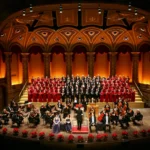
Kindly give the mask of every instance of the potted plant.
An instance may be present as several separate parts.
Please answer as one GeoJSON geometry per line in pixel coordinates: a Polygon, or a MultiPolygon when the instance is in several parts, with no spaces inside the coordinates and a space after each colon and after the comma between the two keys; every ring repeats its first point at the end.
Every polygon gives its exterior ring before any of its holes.
{"type": "Polygon", "coordinates": [[[28,133],[28,131],[27,130],[23,130],[22,132],[22,136],[25,137],[27,137],[28,133]]]}
{"type": "Polygon", "coordinates": [[[81,143],[84,141],[83,136],[80,136],[79,134],[78,138],[78,142],[81,143]]]}
{"type": "Polygon", "coordinates": [[[2,130],[2,134],[5,135],[7,134],[7,128],[3,128],[2,130]]]}
{"type": "Polygon", "coordinates": [[[38,137],[37,136],[37,132],[36,131],[32,131],[31,133],[31,137],[34,138],[38,137]]]}
{"type": "Polygon", "coordinates": [[[123,139],[128,139],[128,132],[126,131],[122,131],[122,135],[123,139]]]}
{"type": "Polygon", "coordinates": [[[40,132],[39,135],[39,139],[44,139],[45,135],[45,133],[44,132],[40,132]]]}
{"type": "Polygon", "coordinates": [[[73,143],[74,139],[74,136],[72,134],[68,136],[68,141],[69,143],[73,143]]]}
{"type": "Polygon", "coordinates": [[[19,129],[18,128],[14,128],[13,131],[13,135],[17,136],[19,132],[19,129]]]}
{"type": "Polygon", "coordinates": [[[112,133],[112,138],[115,140],[117,140],[118,136],[117,133],[112,133]]]}
{"type": "Polygon", "coordinates": [[[146,132],[147,133],[145,129],[141,130],[141,132],[142,136],[146,136],[146,132]]]}
{"type": "Polygon", "coordinates": [[[49,133],[49,139],[50,141],[54,140],[54,133],[49,133]]]}
{"type": "Polygon", "coordinates": [[[106,141],[108,138],[108,134],[106,133],[104,133],[103,136],[104,141],[106,141]]]}
{"type": "Polygon", "coordinates": [[[94,138],[93,134],[89,134],[88,136],[88,140],[89,142],[93,142],[94,138]]]}
{"type": "Polygon", "coordinates": [[[134,137],[138,137],[138,131],[133,131],[133,135],[134,137]]]}
{"type": "Polygon", "coordinates": [[[150,129],[147,130],[148,136],[150,136],[150,129]]]}
{"type": "Polygon", "coordinates": [[[102,141],[103,138],[103,134],[97,134],[96,139],[98,142],[102,141]]]}
{"type": "Polygon", "coordinates": [[[60,143],[61,142],[64,141],[64,136],[62,134],[58,134],[57,139],[60,143]]]}

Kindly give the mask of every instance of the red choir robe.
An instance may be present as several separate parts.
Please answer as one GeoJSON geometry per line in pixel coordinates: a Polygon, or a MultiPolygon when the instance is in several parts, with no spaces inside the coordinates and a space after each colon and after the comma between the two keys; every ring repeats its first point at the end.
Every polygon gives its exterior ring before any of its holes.
{"type": "Polygon", "coordinates": [[[43,102],[43,92],[39,92],[38,100],[39,102],[43,102]]]}
{"type": "Polygon", "coordinates": [[[47,102],[47,93],[45,91],[43,94],[43,102],[47,102]]]}
{"type": "Polygon", "coordinates": [[[38,97],[37,96],[37,92],[35,90],[32,94],[33,102],[37,102],[38,97]]]}
{"type": "Polygon", "coordinates": [[[32,100],[32,92],[30,90],[28,93],[28,101],[31,102],[32,100]]]}
{"type": "Polygon", "coordinates": [[[52,95],[51,91],[48,91],[48,102],[51,102],[52,96],[52,95]]]}
{"type": "Polygon", "coordinates": [[[100,102],[103,102],[104,100],[104,91],[101,91],[100,96],[100,102]]]}

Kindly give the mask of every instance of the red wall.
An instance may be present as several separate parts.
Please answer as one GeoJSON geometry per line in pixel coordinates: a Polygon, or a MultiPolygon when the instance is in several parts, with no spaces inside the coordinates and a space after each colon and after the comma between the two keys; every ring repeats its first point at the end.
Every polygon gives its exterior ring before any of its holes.
{"type": "Polygon", "coordinates": [[[94,64],[94,76],[100,75],[100,76],[104,77],[108,77],[110,73],[109,74],[110,70],[109,72],[110,68],[110,65],[108,64],[110,64],[107,57],[107,53],[102,53],[104,54],[98,53],[97,52],[96,59],[96,60],[94,64]]]}
{"type": "Polygon", "coordinates": [[[2,59],[2,52],[0,50],[0,78],[4,78],[5,76],[5,64],[2,59]]]}
{"type": "Polygon", "coordinates": [[[116,74],[118,75],[129,76],[130,80],[131,83],[132,80],[132,63],[130,58],[130,54],[129,53],[125,53],[124,55],[124,53],[120,53],[116,64],[116,74]]]}
{"type": "Polygon", "coordinates": [[[28,64],[29,68],[28,66],[29,70],[29,82],[30,82],[32,77],[36,78],[39,77],[44,77],[44,63],[42,62],[41,55],[40,53],[36,54],[32,54],[30,55],[30,59],[28,64]]]}
{"type": "Polygon", "coordinates": [[[88,68],[85,54],[83,53],[76,54],[78,53],[76,53],[74,57],[74,59],[72,63],[72,74],[75,76],[79,75],[80,76],[84,75],[85,76],[89,75],[88,74],[88,68]]]}
{"type": "Polygon", "coordinates": [[[53,79],[55,77],[58,78],[64,76],[66,76],[66,63],[65,63],[63,54],[61,53],[58,54],[54,53],[52,57],[52,62],[50,64],[50,75],[53,79]]]}
{"type": "Polygon", "coordinates": [[[150,52],[144,52],[146,53],[142,53],[142,57],[140,58],[142,58],[141,62],[142,60],[141,64],[142,68],[141,73],[142,71],[142,76],[141,74],[142,78],[141,76],[142,80],[141,78],[142,83],[149,84],[150,84],[150,52]]]}
{"type": "Polygon", "coordinates": [[[11,75],[12,85],[18,84],[22,83],[22,63],[20,61],[20,54],[13,53],[12,55],[11,68],[11,75]]]}

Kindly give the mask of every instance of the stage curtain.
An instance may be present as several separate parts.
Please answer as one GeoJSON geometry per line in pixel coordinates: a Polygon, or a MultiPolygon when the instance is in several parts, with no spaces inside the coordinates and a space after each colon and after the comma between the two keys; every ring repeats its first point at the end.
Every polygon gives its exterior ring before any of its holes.
{"type": "Polygon", "coordinates": [[[33,77],[34,78],[40,77],[44,77],[44,64],[41,58],[42,58],[40,53],[36,54],[32,54],[30,55],[29,66],[28,64],[29,72],[28,70],[29,74],[29,82],[31,82],[31,78],[33,77]]]}
{"type": "Polygon", "coordinates": [[[146,84],[150,84],[150,52],[146,52],[142,54],[142,63],[143,61],[142,66],[142,82],[146,84]]]}
{"type": "Polygon", "coordinates": [[[100,75],[102,77],[108,77],[110,73],[109,74],[110,70],[109,72],[110,65],[108,64],[110,64],[108,60],[107,53],[102,53],[104,54],[98,53],[96,55],[96,60],[94,64],[94,76],[100,75]]]}
{"type": "Polygon", "coordinates": [[[3,61],[2,56],[2,52],[0,50],[0,78],[4,78],[5,76],[5,63],[3,61]]]}
{"type": "Polygon", "coordinates": [[[78,76],[76,75],[81,76],[83,75],[86,76],[88,75],[88,69],[87,64],[86,57],[84,53],[78,53],[80,54],[76,53],[74,57],[74,59],[72,63],[72,73],[74,76],[78,76]]]}
{"type": "Polygon", "coordinates": [[[59,78],[63,76],[66,76],[66,63],[65,63],[63,54],[61,53],[58,54],[54,53],[52,57],[52,62],[50,64],[50,74],[52,75],[50,75],[52,78],[57,77],[55,78],[59,78]]]}
{"type": "Polygon", "coordinates": [[[125,76],[129,76],[130,80],[131,83],[132,81],[132,64],[131,60],[130,55],[129,53],[125,53],[124,55],[124,53],[120,53],[116,64],[116,74],[119,75],[125,76]]]}

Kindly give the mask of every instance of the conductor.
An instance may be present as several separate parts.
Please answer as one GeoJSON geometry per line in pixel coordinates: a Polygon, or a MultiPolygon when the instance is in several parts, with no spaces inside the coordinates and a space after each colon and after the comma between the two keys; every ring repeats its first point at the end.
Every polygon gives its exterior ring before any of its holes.
{"type": "Polygon", "coordinates": [[[76,115],[77,119],[78,130],[81,130],[82,120],[83,113],[81,109],[80,110],[80,106],[76,112],[77,112],[77,117],[76,115]]]}

